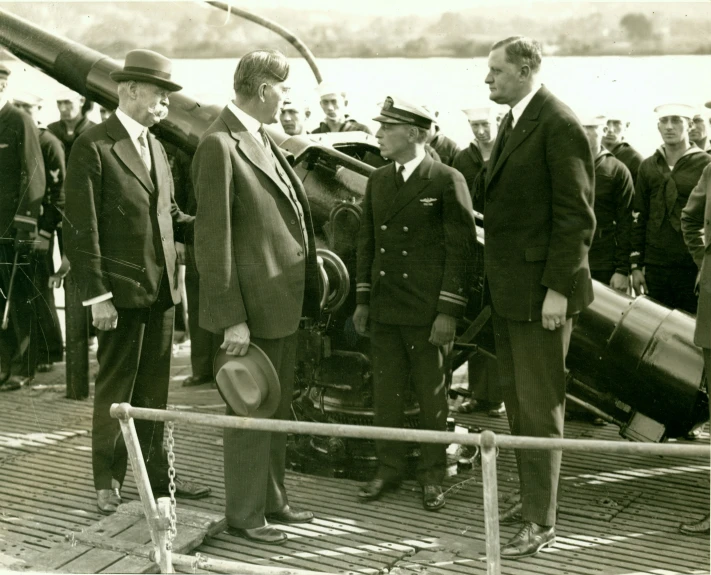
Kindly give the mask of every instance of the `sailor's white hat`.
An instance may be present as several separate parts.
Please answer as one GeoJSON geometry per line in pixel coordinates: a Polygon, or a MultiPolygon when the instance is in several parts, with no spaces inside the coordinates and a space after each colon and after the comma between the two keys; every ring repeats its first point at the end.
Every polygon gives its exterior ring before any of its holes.
{"type": "Polygon", "coordinates": [[[661,118],[673,116],[686,117],[684,118],[692,119],[696,113],[696,109],[694,107],[687,104],[675,103],[670,103],[657,106],[654,110],[658,118],[661,118]]]}

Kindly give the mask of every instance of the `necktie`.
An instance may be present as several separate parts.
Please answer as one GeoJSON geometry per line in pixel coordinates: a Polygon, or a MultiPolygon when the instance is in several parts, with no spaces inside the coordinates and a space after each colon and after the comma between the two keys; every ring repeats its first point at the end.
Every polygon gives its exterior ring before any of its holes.
{"type": "Polygon", "coordinates": [[[258,131],[262,139],[262,145],[268,150],[272,149],[271,148],[267,136],[264,129],[263,125],[262,124],[258,130],[258,131]]]}
{"type": "Polygon", "coordinates": [[[405,182],[403,173],[405,169],[404,165],[400,165],[397,171],[395,180],[396,182],[396,187],[398,190],[403,186],[405,182]]]}
{"type": "Polygon", "coordinates": [[[150,174],[152,166],[151,162],[151,158],[147,142],[147,132],[145,129],[138,137],[140,155],[150,174]]]}
{"type": "Polygon", "coordinates": [[[507,141],[513,128],[513,118],[512,113],[510,110],[502,121],[500,129],[500,135],[495,148],[490,158],[490,164],[492,168],[496,166],[497,161],[504,149],[507,141]]]}

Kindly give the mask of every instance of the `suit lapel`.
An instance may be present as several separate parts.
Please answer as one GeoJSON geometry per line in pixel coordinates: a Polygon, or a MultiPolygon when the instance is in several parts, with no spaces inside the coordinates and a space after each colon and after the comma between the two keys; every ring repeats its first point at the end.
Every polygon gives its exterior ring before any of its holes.
{"type": "MultiPolygon", "coordinates": [[[[267,157],[268,152],[256,140],[246,129],[236,116],[226,107],[221,114],[221,117],[227,126],[231,135],[237,142],[240,149],[251,163],[269,177],[282,192],[288,196],[288,190],[277,173],[275,167],[271,165],[271,159],[267,157]]],[[[269,137],[270,146],[274,146],[274,144],[269,137]]]]}
{"type": "Polygon", "coordinates": [[[487,187],[505,163],[511,153],[525,141],[538,126],[538,116],[543,105],[549,96],[549,92],[545,87],[541,87],[531,100],[514,127],[508,139],[504,148],[496,160],[496,165],[489,164],[489,169],[487,173],[486,183],[487,187]]]}
{"type": "MultiPolygon", "coordinates": [[[[431,157],[426,155],[414,172],[399,190],[397,190],[390,206],[386,213],[384,220],[386,222],[393,217],[421,193],[430,184],[430,173],[433,163],[431,157]]],[[[394,168],[393,171],[393,189],[395,189],[394,178],[394,168]]]]}
{"type": "Polygon", "coordinates": [[[140,157],[137,150],[124,126],[116,116],[112,115],[106,122],[107,132],[111,138],[115,140],[113,147],[113,151],[120,160],[134,175],[141,183],[148,192],[153,193],[155,189],[147,168],[143,161],[140,157]]]}

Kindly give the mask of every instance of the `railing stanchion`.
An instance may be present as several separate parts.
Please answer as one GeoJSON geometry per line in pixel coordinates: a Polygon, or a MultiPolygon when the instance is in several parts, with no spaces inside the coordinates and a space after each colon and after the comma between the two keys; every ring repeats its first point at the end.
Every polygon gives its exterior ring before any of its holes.
{"type": "MultiPolygon", "coordinates": [[[[161,518],[154,498],[136,431],[134,419],[129,415],[130,405],[126,403],[112,406],[112,415],[118,418],[139,494],[141,500],[155,550],[155,556],[154,561],[160,565],[164,555],[159,545],[159,534],[169,527],[169,520],[165,525],[161,518]]],[[[166,571],[172,573],[172,566],[170,571],[166,571]]]]}
{"type": "Polygon", "coordinates": [[[166,497],[160,497],[157,501],[158,514],[163,524],[163,528],[157,532],[157,542],[156,549],[159,555],[156,559],[160,569],[161,573],[174,573],[172,561],[172,550],[169,544],[171,504],[170,498],[166,497]]]}
{"type": "Polygon", "coordinates": [[[496,460],[497,456],[496,437],[492,431],[487,430],[481,433],[481,456],[485,527],[486,541],[487,575],[500,575],[501,569],[499,548],[500,536],[499,532],[497,471],[496,460]]]}

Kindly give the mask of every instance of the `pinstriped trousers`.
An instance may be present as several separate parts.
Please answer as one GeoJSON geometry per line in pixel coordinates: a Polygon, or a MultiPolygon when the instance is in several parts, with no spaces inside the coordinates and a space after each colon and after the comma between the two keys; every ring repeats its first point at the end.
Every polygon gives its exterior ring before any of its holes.
{"type": "MultiPolygon", "coordinates": [[[[260,527],[266,524],[265,515],[283,510],[288,504],[284,481],[287,434],[248,430],[224,429],[224,466],[227,524],[232,527],[247,529],[260,527]]],[[[296,357],[297,337],[295,333],[284,338],[274,339],[252,338],[253,342],[262,349],[272,362],[279,377],[281,392],[281,402],[272,419],[290,419],[296,357]]],[[[227,405],[226,415],[236,415],[227,405]]]]}
{"type": "MultiPolygon", "coordinates": [[[[509,320],[492,311],[499,379],[512,435],[557,438],[563,438],[565,405],[565,362],[574,320],[569,318],[564,325],[554,331],[544,329],[540,320],[529,322],[509,320]]],[[[540,525],[553,526],[555,521],[562,451],[546,450],[515,450],[521,493],[523,519],[540,525]]]]}

